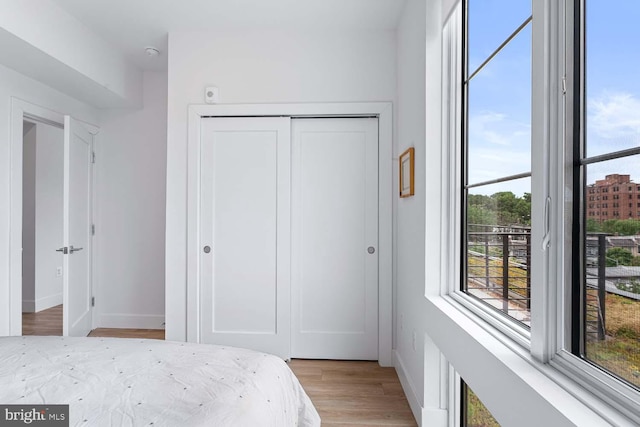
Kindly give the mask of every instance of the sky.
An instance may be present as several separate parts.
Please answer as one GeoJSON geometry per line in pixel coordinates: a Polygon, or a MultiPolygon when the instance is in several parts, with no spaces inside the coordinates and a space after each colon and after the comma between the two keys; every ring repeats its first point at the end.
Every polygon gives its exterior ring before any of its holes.
{"type": "MultiPolygon", "coordinates": [[[[633,147],[640,146],[640,81],[638,74],[640,67],[640,25],[636,22],[640,12],[640,0],[620,0],[612,3],[602,0],[586,0],[587,66],[586,92],[587,128],[587,155],[591,156],[633,147]]],[[[525,28],[470,80],[468,89],[469,177],[469,184],[530,171],[531,103],[531,22],[525,28]]],[[[469,74],[473,73],[482,62],[517,28],[531,15],[531,0],[469,0],[469,59],[469,74]]],[[[592,183],[610,173],[630,174],[635,183],[640,183],[640,156],[590,165],[587,170],[587,182],[592,183]]],[[[470,189],[471,194],[492,194],[498,191],[512,191],[519,196],[530,191],[530,178],[470,189]]]]}

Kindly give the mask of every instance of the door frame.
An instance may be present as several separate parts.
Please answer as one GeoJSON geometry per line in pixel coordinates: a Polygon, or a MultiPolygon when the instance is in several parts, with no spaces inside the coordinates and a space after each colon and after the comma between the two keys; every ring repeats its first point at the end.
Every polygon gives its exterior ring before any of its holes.
{"type": "MultiPolygon", "coordinates": [[[[294,104],[260,104],[190,105],[188,109],[187,182],[187,226],[186,243],[187,247],[186,272],[186,330],[187,342],[200,342],[200,298],[199,231],[200,157],[201,137],[200,132],[202,119],[220,117],[267,117],[288,116],[293,118],[318,117],[374,117],[378,119],[379,134],[378,155],[378,250],[379,257],[378,272],[378,360],[381,366],[393,366],[392,351],[392,288],[392,263],[393,257],[392,236],[393,167],[394,163],[392,143],[393,123],[392,102],[367,102],[365,103],[316,103],[294,104]]],[[[176,303],[174,296],[167,295],[167,299],[171,298],[176,303]]]]}
{"type": "MultiPolygon", "coordinates": [[[[9,334],[13,336],[22,336],[22,236],[23,230],[22,219],[23,211],[22,207],[23,189],[23,123],[25,119],[53,125],[64,129],[64,114],[23,100],[12,96],[11,101],[10,141],[10,175],[9,260],[9,334]]],[[[88,123],[82,122],[89,132],[95,137],[99,130],[97,126],[88,123]]],[[[92,184],[91,195],[92,212],[95,212],[95,189],[92,184]]],[[[95,261],[95,251],[92,250],[89,269],[92,273],[95,261]]],[[[92,168],[92,182],[95,183],[95,168],[92,168]]],[[[91,281],[90,286],[93,291],[93,275],[91,274],[91,281]]],[[[94,315],[91,322],[95,321],[94,315]]]]}

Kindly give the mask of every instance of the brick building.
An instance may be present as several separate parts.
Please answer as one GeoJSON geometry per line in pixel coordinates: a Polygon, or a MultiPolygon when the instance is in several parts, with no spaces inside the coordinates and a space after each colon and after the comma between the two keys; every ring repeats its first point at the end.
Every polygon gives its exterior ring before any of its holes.
{"type": "Polygon", "coordinates": [[[640,219],[640,184],[636,184],[630,179],[630,175],[615,174],[611,174],[606,176],[604,180],[598,180],[593,184],[588,185],[586,189],[587,207],[587,218],[596,220],[600,222],[613,219],[640,219]]]}

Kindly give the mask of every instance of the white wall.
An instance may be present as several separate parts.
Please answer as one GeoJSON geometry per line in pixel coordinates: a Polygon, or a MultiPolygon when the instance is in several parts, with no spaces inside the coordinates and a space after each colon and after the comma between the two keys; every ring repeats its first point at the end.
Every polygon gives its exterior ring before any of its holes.
{"type": "Polygon", "coordinates": [[[101,128],[96,146],[96,182],[95,189],[97,196],[95,219],[97,232],[95,237],[96,263],[94,274],[97,289],[96,304],[97,325],[102,327],[152,328],[161,329],[164,321],[165,291],[164,273],[165,269],[165,203],[167,104],[167,74],[163,72],[144,72],[143,108],[139,110],[102,110],[101,115],[101,128]]]}
{"type": "Polygon", "coordinates": [[[64,159],[64,134],[63,130],[47,124],[36,123],[35,201],[35,312],[37,312],[63,303],[62,290],[63,285],[62,275],[58,275],[56,269],[62,267],[62,254],[55,251],[63,244],[63,181],[64,159]]]}
{"type": "Polygon", "coordinates": [[[440,352],[426,335],[426,292],[438,292],[440,280],[439,267],[440,257],[439,218],[440,148],[441,109],[440,102],[440,34],[438,30],[441,21],[440,0],[408,0],[399,24],[397,34],[398,99],[396,113],[397,122],[396,157],[410,146],[415,147],[415,197],[400,199],[396,198],[396,320],[395,324],[396,346],[396,367],[414,414],[421,425],[438,426],[446,425],[446,402],[441,402],[440,389],[440,352]]]}
{"type": "Polygon", "coordinates": [[[0,269],[0,336],[10,334],[10,296],[9,281],[10,265],[9,252],[10,204],[5,201],[10,201],[10,173],[11,169],[9,135],[10,135],[11,97],[16,97],[29,102],[58,112],[70,114],[81,120],[92,123],[98,123],[96,110],[87,105],[38,82],[0,65],[0,136],[0,191],[0,217],[0,269]]]}
{"type": "Polygon", "coordinates": [[[167,299],[167,339],[186,340],[186,191],[187,105],[203,103],[204,86],[213,85],[220,87],[220,103],[273,103],[393,101],[396,94],[395,31],[332,32],[278,31],[228,31],[201,33],[171,33],[169,37],[167,183],[167,220],[166,263],[167,299]]]}
{"type": "Polygon", "coordinates": [[[23,261],[22,270],[22,311],[27,312],[32,312],[36,311],[35,306],[35,261],[36,239],[36,222],[35,218],[36,210],[36,134],[37,132],[35,124],[24,122],[23,151],[23,198],[22,202],[23,213],[22,220],[23,224],[22,245],[22,257],[23,261]]]}

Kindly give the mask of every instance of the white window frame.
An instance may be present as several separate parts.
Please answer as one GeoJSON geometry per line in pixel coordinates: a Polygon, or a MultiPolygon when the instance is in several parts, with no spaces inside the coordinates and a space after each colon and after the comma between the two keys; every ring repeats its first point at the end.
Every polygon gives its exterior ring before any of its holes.
{"type": "MultiPolygon", "coordinates": [[[[443,95],[443,140],[448,142],[443,149],[443,165],[448,165],[449,181],[443,189],[443,204],[448,209],[443,218],[453,220],[447,227],[443,227],[443,244],[449,246],[448,250],[449,256],[447,261],[451,280],[445,292],[449,297],[471,311],[490,327],[505,335],[521,346],[528,348],[532,346],[530,329],[511,317],[491,307],[482,301],[467,294],[460,289],[463,273],[459,261],[459,257],[463,250],[461,246],[463,229],[461,215],[463,186],[462,175],[463,166],[461,159],[465,143],[460,124],[465,113],[462,109],[461,100],[464,95],[462,60],[464,46],[462,36],[465,24],[462,8],[466,5],[466,0],[461,1],[462,6],[457,6],[449,19],[449,23],[443,36],[443,77],[445,93],[443,95]],[[455,194],[455,199],[448,198],[449,194],[455,194]],[[450,102],[453,98],[457,102],[450,102]]],[[[531,240],[532,244],[531,265],[539,265],[533,256],[533,244],[535,236],[533,232],[534,213],[536,209],[535,201],[532,197],[532,231],[531,240]]],[[[534,296],[532,291],[531,298],[531,328],[535,320],[533,315],[534,305],[534,296]]],[[[532,173],[531,182],[531,193],[539,191],[532,173]]],[[[535,268],[530,276],[532,285],[539,272],[535,268]]],[[[536,29],[536,19],[532,23],[532,39],[535,48],[534,36],[536,29]]],[[[532,101],[535,94],[532,90],[532,101]]],[[[532,79],[536,76],[533,72],[532,79]]],[[[535,15],[535,10],[531,12],[535,15]]]]}
{"type": "MultiPolygon", "coordinates": [[[[571,308],[570,298],[572,283],[571,270],[565,267],[573,262],[572,258],[571,233],[572,197],[566,197],[564,204],[559,203],[552,215],[558,229],[555,240],[559,249],[549,263],[555,271],[555,282],[554,287],[558,296],[556,304],[557,317],[548,322],[551,333],[556,333],[555,340],[549,342],[545,352],[548,357],[550,365],[584,387],[640,425],[640,391],[634,389],[612,375],[566,350],[571,346],[571,328],[570,324],[571,308]]],[[[565,81],[566,95],[563,100],[557,100],[556,117],[561,123],[572,124],[574,115],[582,115],[583,111],[574,111],[574,97],[583,95],[582,88],[577,88],[573,76],[578,73],[584,75],[584,69],[574,70],[574,55],[573,48],[577,45],[574,39],[574,0],[564,0],[559,2],[564,7],[556,12],[561,15],[558,20],[559,27],[558,36],[557,51],[562,54],[559,59],[564,70],[565,81]]],[[[550,158],[567,159],[554,163],[552,186],[556,192],[556,200],[561,200],[573,192],[571,177],[573,172],[572,155],[574,134],[572,126],[559,127],[558,132],[565,139],[563,144],[558,144],[556,151],[550,151],[550,158]]],[[[584,41],[584,28],[580,28],[580,38],[584,41]]],[[[582,56],[579,63],[584,64],[582,56]]],[[[552,306],[553,302],[549,301],[548,306],[552,306]]]]}
{"type": "MultiPolygon", "coordinates": [[[[441,291],[442,298],[525,360],[568,393],[613,424],[624,425],[626,419],[640,425],[640,392],[590,363],[569,352],[571,333],[570,319],[571,271],[572,253],[571,238],[572,186],[570,178],[573,166],[569,150],[573,145],[572,124],[573,106],[573,28],[574,0],[533,0],[532,55],[532,163],[531,193],[532,205],[531,264],[536,267],[532,270],[531,315],[530,332],[460,290],[461,276],[460,264],[462,223],[461,218],[462,171],[461,154],[463,147],[461,123],[462,71],[462,8],[457,6],[443,30],[443,100],[442,135],[443,139],[442,162],[444,169],[442,184],[442,270],[446,272],[441,291]]],[[[451,320],[456,322],[460,315],[449,313],[451,320]]],[[[458,408],[459,404],[450,401],[449,408],[458,408]]],[[[449,386],[454,386],[457,376],[450,379],[449,386]]],[[[450,398],[459,398],[459,393],[452,392],[450,398]]],[[[443,308],[442,315],[450,310],[443,308]]]]}

